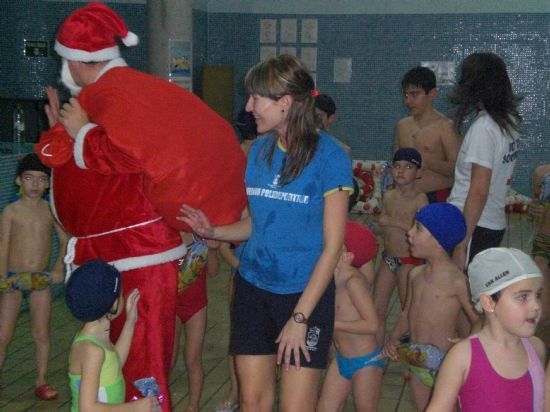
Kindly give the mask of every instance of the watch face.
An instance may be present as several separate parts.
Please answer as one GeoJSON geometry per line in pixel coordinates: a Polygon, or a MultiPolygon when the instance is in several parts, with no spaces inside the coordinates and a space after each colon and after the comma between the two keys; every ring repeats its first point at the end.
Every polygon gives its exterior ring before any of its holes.
{"type": "Polygon", "coordinates": [[[295,313],[294,316],[294,321],[298,323],[303,323],[305,319],[305,316],[301,313],[295,313]]]}

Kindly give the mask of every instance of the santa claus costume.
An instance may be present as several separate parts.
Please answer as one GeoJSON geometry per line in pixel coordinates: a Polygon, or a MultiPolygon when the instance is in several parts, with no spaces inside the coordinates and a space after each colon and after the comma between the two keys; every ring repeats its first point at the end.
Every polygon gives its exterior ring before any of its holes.
{"type": "MultiPolygon", "coordinates": [[[[121,18],[104,4],[91,3],[72,14],[63,22],[56,38],[55,50],[64,58],[62,74],[64,81],[78,96],[78,101],[91,121],[82,127],[73,141],[60,123],[42,135],[36,150],[44,164],[52,167],[52,210],[65,229],[71,234],[66,261],[74,267],[94,258],[101,258],[121,270],[124,296],[137,287],[141,294],[138,310],[139,315],[128,359],[123,370],[126,382],[127,400],[138,394],[133,382],[139,378],[155,376],[164,399],[162,405],[164,412],[171,409],[168,381],[173,340],[177,283],[177,262],[185,253],[178,230],[190,231],[183,222],[176,220],[182,203],[204,210],[215,226],[238,220],[246,202],[244,190],[244,170],[245,160],[231,126],[194,95],[164,80],[130,69],[120,57],[116,37],[129,46],[137,44],[137,36],[129,31],[121,18]],[[81,62],[107,62],[94,82],[79,89],[67,67],[67,60],[81,62]]],[[[121,316],[112,322],[111,338],[116,342],[125,319],[121,316]]]]}

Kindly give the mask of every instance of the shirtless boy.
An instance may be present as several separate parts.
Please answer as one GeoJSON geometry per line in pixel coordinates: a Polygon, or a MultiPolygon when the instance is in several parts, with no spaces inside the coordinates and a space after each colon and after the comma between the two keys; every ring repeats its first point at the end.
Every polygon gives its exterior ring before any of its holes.
{"type": "Polygon", "coordinates": [[[529,206],[528,211],[534,219],[534,234],[532,254],[533,258],[543,273],[547,283],[550,279],[550,164],[544,164],[536,168],[533,174],[533,201],[529,206]]]}
{"type": "MultiPolygon", "coordinates": [[[[390,298],[397,283],[401,307],[404,307],[407,282],[407,275],[413,267],[422,264],[421,260],[410,256],[407,238],[407,232],[413,225],[415,215],[417,211],[428,203],[426,195],[416,188],[416,182],[418,171],[422,164],[422,160],[418,151],[413,148],[399,148],[394,155],[392,173],[395,187],[384,194],[382,211],[379,221],[379,226],[382,230],[384,235],[384,249],[377,271],[374,289],[374,301],[379,320],[385,320],[390,298]]],[[[383,346],[385,331],[385,322],[381,322],[377,335],[378,343],[383,346]]]]}
{"type": "Polygon", "coordinates": [[[437,94],[435,74],[429,69],[424,67],[415,67],[405,74],[401,83],[405,104],[411,115],[402,119],[396,124],[394,140],[394,151],[404,147],[415,147],[422,155],[422,175],[417,185],[420,190],[427,194],[430,202],[444,202],[448,196],[454,181],[454,168],[460,145],[459,140],[452,122],[442,114],[433,108],[433,101],[437,94]]]}
{"type": "Polygon", "coordinates": [[[375,336],[379,322],[377,318],[367,279],[358,268],[366,266],[376,255],[376,242],[369,241],[371,236],[369,229],[362,227],[355,222],[348,222],[344,241],[345,247],[335,271],[336,294],[335,299],[335,322],[333,340],[337,356],[330,362],[317,408],[317,412],[335,412],[341,409],[349,393],[353,393],[356,411],[375,411],[377,408],[384,361],[381,356],[381,349],[377,344],[375,336]]]}
{"type": "Polygon", "coordinates": [[[547,347],[550,347],[550,307],[550,164],[544,164],[537,167],[533,173],[533,201],[529,204],[528,211],[533,218],[534,223],[533,230],[533,238],[531,255],[543,274],[544,280],[544,288],[542,300],[543,304],[543,316],[541,322],[542,327],[538,328],[537,335],[541,337],[547,347]]]}
{"type": "Polygon", "coordinates": [[[408,345],[409,351],[422,351],[430,360],[437,359],[428,367],[424,365],[407,364],[412,374],[411,383],[412,394],[418,410],[423,411],[427,406],[435,380],[435,375],[444,356],[453,344],[449,339],[455,337],[458,314],[463,308],[471,323],[477,328],[479,319],[471,303],[465,275],[453,264],[448,252],[465,237],[466,231],[466,224],[463,216],[459,209],[447,203],[436,203],[424,207],[416,215],[415,223],[408,233],[412,254],[417,257],[426,259],[427,263],[412,270],[409,275],[405,308],[401,314],[384,349],[384,354],[394,360],[403,359],[402,350],[399,346],[400,336],[409,331],[412,344],[408,345]]]}
{"type": "Polygon", "coordinates": [[[50,345],[49,326],[51,299],[49,284],[63,282],[63,258],[67,237],[63,230],[55,223],[48,204],[42,197],[49,185],[50,170],[41,164],[36,154],[29,154],[19,161],[16,174],[16,184],[22,188],[22,197],[4,208],[1,218],[0,245],[0,287],[2,298],[0,309],[0,371],[3,366],[8,345],[12,338],[23,297],[28,296],[30,306],[32,334],[36,345],[37,374],[35,395],[42,400],[53,400],[59,395],[56,389],[46,383],[46,377],[50,345]],[[52,231],[55,226],[60,242],[59,256],[51,273],[46,272],[50,260],[52,231]]]}

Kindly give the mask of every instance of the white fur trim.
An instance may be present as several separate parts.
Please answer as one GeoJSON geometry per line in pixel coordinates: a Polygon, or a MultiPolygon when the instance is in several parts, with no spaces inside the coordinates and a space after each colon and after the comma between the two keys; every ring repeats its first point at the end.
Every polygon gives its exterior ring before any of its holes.
{"type": "Polygon", "coordinates": [[[68,61],[66,58],[62,58],[61,79],[62,83],[68,88],[72,96],[78,96],[82,88],[81,86],[77,85],[75,81],[69,68],[68,61]]]}
{"type": "Polygon", "coordinates": [[[76,49],[69,48],[60,43],[56,40],[54,48],[57,53],[61,56],[67,59],[72,61],[87,62],[98,62],[110,60],[115,58],[120,57],[120,51],[118,45],[100,50],[92,52],[76,49]]]}
{"type": "Polygon", "coordinates": [[[143,256],[126,258],[110,262],[108,262],[120,271],[126,271],[161,264],[176,260],[182,258],[187,253],[187,247],[183,244],[169,250],[155,254],[143,256]]]}
{"type": "MultiPolygon", "coordinates": [[[[183,243],[176,247],[162,252],[149,255],[140,256],[125,258],[114,261],[108,262],[116,267],[120,271],[125,271],[164,263],[179,259],[187,253],[187,248],[183,243]]],[[[153,219],[132,225],[82,237],[71,237],[68,242],[64,262],[67,268],[67,273],[65,282],[67,282],[71,273],[80,266],[73,263],[76,254],[76,245],[79,239],[87,239],[99,237],[123,231],[129,229],[147,225],[158,221],[162,219],[160,216],[153,219]]]]}
{"type": "Polygon", "coordinates": [[[127,35],[123,38],[121,39],[124,45],[128,47],[136,46],[139,42],[139,38],[135,33],[128,31],[127,35]]]}
{"type": "Polygon", "coordinates": [[[50,185],[50,194],[49,199],[50,207],[52,214],[57,222],[62,226],[59,219],[55,204],[54,193],[54,178],[55,168],[51,168],[50,185]]]}
{"type": "MultiPolygon", "coordinates": [[[[131,257],[109,262],[108,263],[114,266],[118,271],[127,271],[161,264],[177,260],[183,257],[187,252],[187,248],[183,243],[181,245],[163,252],[149,255],[135,257],[131,257]]],[[[72,272],[80,266],[72,264],[71,269],[67,276],[67,280],[72,272]]]]}
{"type": "Polygon", "coordinates": [[[46,149],[48,149],[50,147],[50,143],[48,143],[42,147],[40,152],[41,152],[42,155],[46,157],[50,157],[54,156],[52,154],[47,152],[46,149]]]}
{"type": "Polygon", "coordinates": [[[87,169],[84,159],[83,154],[83,150],[84,140],[87,133],[92,129],[99,125],[92,123],[87,123],[79,130],[75,139],[73,151],[73,155],[77,166],[82,169],[87,169]]]}

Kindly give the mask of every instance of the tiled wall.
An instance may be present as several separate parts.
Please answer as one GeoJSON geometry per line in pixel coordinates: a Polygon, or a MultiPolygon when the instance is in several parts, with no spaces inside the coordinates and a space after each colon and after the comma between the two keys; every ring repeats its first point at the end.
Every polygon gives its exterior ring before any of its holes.
{"type": "MultiPolygon", "coordinates": [[[[419,14],[291,15],[207,12],[202,9],[193,11],[193,54],[194,90],[199,94],[201,69],[204,64],[229,64],[235,66],[235,112],[245,102],[242,81],[247,69],[259,60],[259,27],[261,18],[317,18],[319,23],[317,79],[319,90],[334,97],[338,107],[338,120],[333,130],[335,135],[351,145],[356,158],[384,159],[390,157],[393,128],[396,121],[407,114],[401,102],[400,79],[404,72],[424,60],[446,60],[459,61],[470,52],[486,50],[498,52],[506,60],[515,90],[525,97],[521,109],[524,119],[521,153],[514,178],[514,187],[525,193],[530,192],[530,174],[535,165],[550,161],[548,107],[550,84],[550,39],[547,13],[517,14],[419,14]],[[332,82],[334,58],[347,57],[352,58],[352,75],[350,84],[332,82]]],[[[83,3],[55,2],[38,0],[6,1],[0,1],[0,98],[43,98],[43,86],[56,82],[60,63],[57,57],[30,59],[22,56],[23,38],[52,41],[61,19],[83,3]]],[[[131,66],[145,70],[147,58],[147,16],[145,4],[108,3],[127,20],[129,28],[141,37],[140,46],[122,51],[131,66]]],[[[446,99],[450,87],[442,86],[435,106],[444,113],[451,111],[446,99]]],[[[1,122],[11,122],[11,113],[0,113],[1,122]]]]}
{"type": "MultiPolygon", "coordinates": [[[[59,2],[36,0],[20,0],[16,1],[0,0],[0,98],[9,99],[43,99],[45,85],[58,85],[60,59],[53,50],[55,37],[59,24],[75,9],[83,6],[83,3],[59,2]],[[50,57],[40,58],[31,58],[23,56],[24,40],[45,40],[50,42],[51,52],[50,57]]],[[[146,69],[147,63],[147,17],[145,4],[117,4],[107,3],[125,19],[129,28],[140,37],[140,43],[137,47],[127,48],[122,47],[122,54],[131,66],[141,69],[146,69]]],[[[0,104],[0,123],[11,123],[12,115],[10,106],[0,104]]],[[[3,134],[12,129],[2,127],[3,134]]],[[[7,140],[4,135],[2,140],[7,140]]]]}
{"type": "Polygon", "coordinates": [[[208,47],[208,14],[206,11],[194,9],[193,12],[193,58],[193,90],[196,94],[201,95],[202,85],[201,79],[202,77],[202,69],[204,65],[208,63],[207,59],[208,47]]]}
{"type": "MultiPolygon", "coordinates": [[[[299,29],[301,18],[318,18],[318,52],[317,73],[318,89],[336,99],[338,120],[333,129],[334,134],[352,146],[354,158],[385,159],[390,157],[394,123],[407,114],[401,100],[400,79],[407,70],[426,60],[449,60],[457,62],[470,53],[477,51],[492,51],[501,55],[507,63],[514,88],[517,92],[525,97],[521,107],[523,118],[522,151],[516,167],[513,186],[524,193],[530,193],[530,175],[535,165],[550,161],[550,126],[549,122],[550,56],[549,14],[513,14],[475,14],[307,15],[297,16],[299,29]],[[352,57],[352,75],[350,84],[333,82],[333,61],[340,57],[352,57]]],[[[259,60],[259,36],[260,20],[266,18],[277,19],[295,17],[290,15],[230,13],[208,13],[208,62],[212,64],[230,64],[235,66],[236,112],[244,100],[242,81],[247,69],[259,60]]],[[[443,86],[434,105],[447,115],[451,109],[446,99],[450,86],[443,86]]],[[[300,44],[296,44],[297,48],[300,54],[300,44]]]]}

